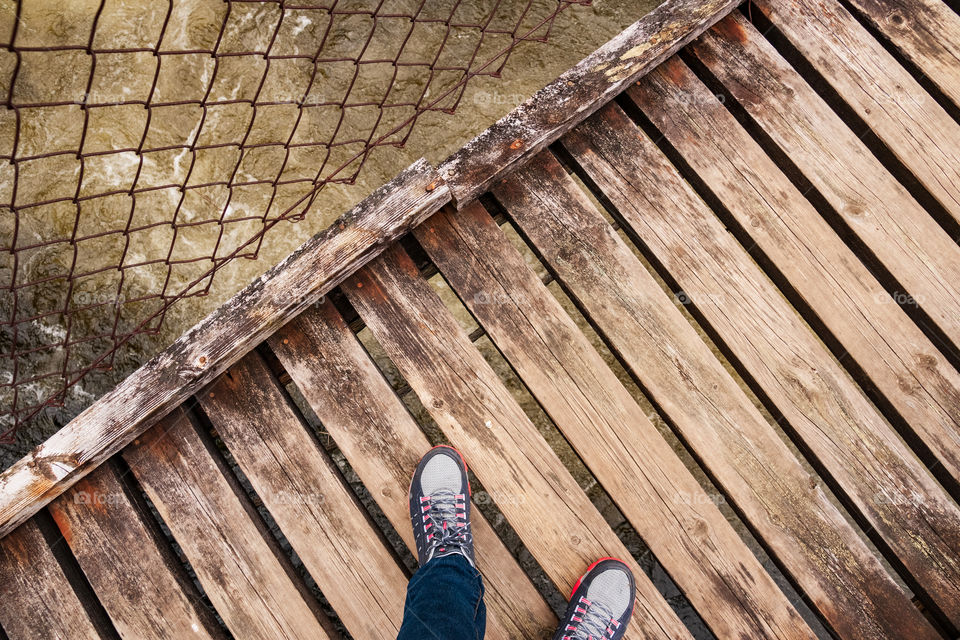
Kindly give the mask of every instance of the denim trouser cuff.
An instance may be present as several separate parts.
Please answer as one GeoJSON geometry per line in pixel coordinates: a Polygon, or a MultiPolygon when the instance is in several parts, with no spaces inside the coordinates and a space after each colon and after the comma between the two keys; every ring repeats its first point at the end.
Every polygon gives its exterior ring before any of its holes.
{"type": "Polygon", "coordinates": [[[484,590],[480,573],[461,555],[455,554],[432,560],[417,570],[408,585],[403,622],[397,640],[480,640],[484,637],[486,612],[483,600],[484,590]]]}

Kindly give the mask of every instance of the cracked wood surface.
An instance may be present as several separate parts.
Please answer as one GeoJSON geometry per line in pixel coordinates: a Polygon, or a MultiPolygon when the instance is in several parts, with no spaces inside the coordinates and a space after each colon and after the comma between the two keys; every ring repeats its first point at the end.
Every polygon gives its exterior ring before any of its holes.
{"type": "Polygon", "coordinates": [[[849,0],[850,4],[895,46],[905,58],[909,60],[943,92],[956,106],[960,107],[960,40],[957,36],[960,32],[960,15],[941,0],[849,0]]]}
{"type": "Polygon", "coordinates": [[[960,345],[960,247],[906,191],[847,126],[744,17],[733,13],[687,48],[710,70],[760,127],[775,142],[833,208],[851,232],[859,238],[956,347],[960,345]]]}
{"type": "Polygon", "coordinates": [[[132,640],[165,640],[171,637],[206,639],[220,639],[224,637],[210,611],[200,602],[201,596],[162,537],[152,516],[139,496],[134,497],[124,485],[125,480],[112,462],[101,466],[47,506],[62,535],[121,638],[132,640]]]}
{"type": "Polygon", "coordinates": [[[0,542],[0,624],[11,640],[44,640],[55,639],[99,640],[101,636],[67,578],[36,523],[30,520],[0,542]]]}
{"type": "Polygon", "coordinates": [[[314,599],[295,575],[293,568],[231,472],[200,434],[192,416],[179,407],[159,422],[124,451],[123,455],[144,491],[154,505],[195,572],[197,579],[229,630],[236,637],[270,640],[281,638],[309,640],[336,638],[314,599]]]}
{"type": "Polygon", "coordinates": [[[627,92],[736,220],[743,231],[783,275],[817,317],[940,462],[952,478],[960,482],[960,375],[810,204],[717,98],[678,57],[674,57],[627,92]]]}
{"type": "MultiPolygon", "coordinates": [[[[955,219],[960,222],[960,144],[960,126],[837,0],[751,0],[787,38],[808,63],[812,65],[868,126],[955,219]]],[[[949,33],[946,25],[940,25],[939,33],[949,33]]]]}

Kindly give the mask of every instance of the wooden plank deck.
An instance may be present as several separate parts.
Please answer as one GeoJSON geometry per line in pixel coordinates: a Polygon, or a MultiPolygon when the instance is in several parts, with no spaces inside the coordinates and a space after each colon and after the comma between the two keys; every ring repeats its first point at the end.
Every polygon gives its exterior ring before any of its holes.
{"type": "Polygon", "coordinates": [[[217,639],[224,637],[211,612],[202,605],[200,595],[166,543],[142,500],[126,489],[125,475],[112,464],[104,464],[51,504],[49,509],[67,544],[121,637],[155,638],[159,640],[173,636],[217,639]],[[148,582],[142,579],[147,575],[152,577],[148,582]]]}
{"type": "Polygon", "coordinates": [[[43,536],[37,523],[30,520],[0,542],[0,566],[3,578],[0,594],[0,623],[8,637],[40,640],[46,638],[68,638],[95,639],[100,637],[97,627],[72,587],[51,548],[43,536]]]}
{"type": "Polygon", "coordinates": [[[919,84],[856,20],[837,0],[798,0],[791,2],[757,0],[757,5],[800,53],[826,80],[836,92],[886,145],[955,220],[960,221],[960,150],[948,141],[960,138],[960,127],[936,101],[932,100],[919,84]]]}
{"type": "Polygon", "coordinates": [[[956,638],[960,630],[960,252],[955,234],[960,170],[955,11],[937,0],[765,0],[736,9],[729,0],[670,0],[435,169],[422,160],[256,282],[0,478],[0,638],[394,638],[401,621],[405,586],[416,560],[406,501],[410,472],[430,445],[446,442],[463,451],[471,470],[478,566],[487,586],[488,638],[548,638],[568,591],[590,561],[613,554],[629,561],[639,588],[629,638],[956,638]],[[861,142],[860,122],[885,149],[861,142]]]}
{"type": "Polygon", "coordinates": [[[721,486],[827,619],[836,611],[858,610],[863,614],[854,619],[844,615],[831,622],[836,629],[859,636],[894,637],[933,637],[922,632],[923,624],[903,594],[823,492],[817,478],[804,469],[626,245],[552,156],[541,156],[504,182],[494,191],[528,239],[596,325],[721,486]]]}
{"type": "Polygon", "coordinates": [[[850,0],[852,4],[864,18],[886,37],[899,52],[925,74],[956,106],[960,106],[960,40],[955,36],[960,30],[960,16],[946,4],[937,0],[850,0]]]}
{"type": "MultiPolygon", "coordinates": [[[[325,429],[352,463],[354,469],[412,553],[416,553],[407,504],[403,499],[409,487],[409,474],[430,442],[331,302],[326,301],[316,309],[310,309],[277,332],[270,340],[270,345],[321,421],[325,429]]],[[[477,560],[478,567],[487,578],[485,600],[488,611],[487,630],[495,636],[517,638],[541,638],[556,626],[556,617],[479,509],[474,509],[472,523],[473,539],[486,550],[477,560]],[[515,611],[515,602],[527,603],[523,611],[515,611]]]]}
{"type": "Polygon", "coordinates": [[[694,171],[739,226],[738,235],[749,239],[749,246],[771,263],[848,355],[860,365],[878,391],[874,398],[891,406],[885,415],[898,415],[936,457],[939,466],[955,481],[960,481],[960,406],[960,378],[938,350],[813,207],[701,80],[678,58],[673,58],[628,91],[630,95],[694,171]]]}
{"type": "Polygon", "coordinates": [[[791,161],[861,242],[901,286],[901,294],[923,309],[956,349],[960,342],[960,247],[889,172],[859,139],[861,132],[853,132],[744,16],[733,15],[690,48],[749,116],[791,161]]]}
{"type": "Polygon", "coordinates": [[[960,613],[960,557],[953,553],[960,543],[960,510],[839,365],[743,249],[650,140],[613,104],[563,139],[565,145],[614,204],[628,227],[668,271],[759,389],[793,429],[796,441],[812,456],[917,579],[936,596],[943,610],[960,613]],[[876,496],[902,496],[914,491],[926,496],[922,503],[906,506],[895,500],[876,500],[876,496]]]}
{"type": "Polygon", "coordinates": [[[168,526],[213,605],[232,635],[254,638],[321,638],[330,637],[318,616],[315,603],[298,580],[292,580],[293,568],[247,498],[235,477],[228,472],[225,464],[214,452],[212,443],[203,438],[194,419],[179,408],[122,453],[137,480],[168,526]]]}
{"type": "Polygon", "coordinates": [[[199,395],[200,404],[254,489],[345,624],[364,638],[395,638],[402,620],[402,604],[395,596],[405,588],[407,577],[340,476],[334,464],[314,441],[260,356],[251,352],[199,395]],[[344,583],[363,588],[342,589],[344,583]]]}
{"type": "MultiPolygon", "coordinates": [[[[611,556],[629,558],[629,554],[594,506],[477,349],[401,248],[395,246],[345,283],[344,291],[452,444],[461,451],[481,483],[490,492],[531,553],[562,591],[570,592],[583,571],[596,558],[611,556]]],[[[682,638],[688,635],[677,617],[641,570],[638,576],[632,638],[682,638]]],[[[640,569],[633,561],[634,573],[640,569]]]]}
{"type": "Polygon", "coordinates": [[[478,202],[456,214],[440,212],[415,231],[417,238],[446,278],[601,483],[617,501],[618,505],[713,629],[721,636],[811,637],[803,621],[667,443],[575,324],[478,202]],[[690,495],[689,504],[670,498],[690,495]]]}

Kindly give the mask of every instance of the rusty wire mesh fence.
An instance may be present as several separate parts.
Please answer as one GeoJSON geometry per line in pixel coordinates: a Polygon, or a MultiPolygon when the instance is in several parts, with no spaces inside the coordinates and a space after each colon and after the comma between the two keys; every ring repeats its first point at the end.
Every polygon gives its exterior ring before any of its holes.
{"type": "Polygon", "coordinates": [[[264,237],[280,221],[302,218],[324,185],[354,180],[371,151],[404,144],[421,114],[430,111],[454,112],[471,77],[497,76],[520,41],[546,41],[555,17],[573,4],[587,4],[590,0],[168,0],[0,1],[0,231],[0,439],[10,441],[18,429],[43,409],[63,402],[66,391],[94,370],[110,369],[119,350],[136,335],[157,331],[172,303],[208,292],[218,270],[231,259],[256,257],[264,237]]]}

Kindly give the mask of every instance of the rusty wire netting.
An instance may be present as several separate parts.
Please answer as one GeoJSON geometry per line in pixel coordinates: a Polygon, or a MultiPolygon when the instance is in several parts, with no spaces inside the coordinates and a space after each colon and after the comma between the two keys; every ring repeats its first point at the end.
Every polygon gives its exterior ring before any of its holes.
{"type": "Polygon", "coordinates": [[[216,272],[231,259],[256,257],[264,235],[280,221],[302,218],[324,184],[353,181],[368,155],[376,148],[404,145],[420,115],[428,111],[454,112],[471,77],[498,75],[518,42],[546,39],[556,15],[572,4],[587,4],[590,0],[298,0],[96,0],[0,2],[0,173],[0,438],[7,440],[42,409],[62,403],[67,390],[93,371],[111,368],[119,348],[139,334],[157,331],[170,305],[183,298],[208,293],[216,272]]]}

